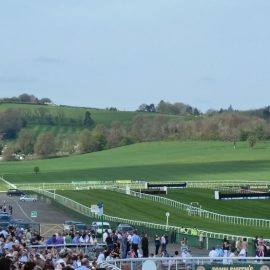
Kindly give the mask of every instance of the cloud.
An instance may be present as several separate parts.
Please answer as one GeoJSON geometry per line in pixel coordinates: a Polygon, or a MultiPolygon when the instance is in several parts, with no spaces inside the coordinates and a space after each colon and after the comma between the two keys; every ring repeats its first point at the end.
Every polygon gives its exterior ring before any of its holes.
{"type": "Polygon", "coordinates": [[[32,77],[20,76],[10,76],[0,75],[0,83],[1,83],[5,84],[4,83],[8,84],[13,83],[32,83],[36,81],[36,78],[32,77]]]}
{"type": "Polygon", "coordinates": [[[215,81],[215,79],[211,77],[205,76],[200,78],[199,77],[199,82],[208,83],[214,83],[215,81]]]}
{"type": "Polygon", "coordinates": [[[64,61],[63,59],[56,57],[52,57],[40,56],[38,57],[33,59],[34,62],[37,63],[53,64],[63,63],[64,61]]]}

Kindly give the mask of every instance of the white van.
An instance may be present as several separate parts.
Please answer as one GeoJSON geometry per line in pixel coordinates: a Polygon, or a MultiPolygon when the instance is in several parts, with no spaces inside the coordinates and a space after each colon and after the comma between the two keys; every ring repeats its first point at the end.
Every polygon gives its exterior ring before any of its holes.
{"type": "Polygon", "coordinates": [[[94,231],[98,234],[102,234],[102,231],[103,233],[106,229],[110,234],[112,232],[110,223],[107,222],[95,221],[93,222],[92,222],[91,226],[93,230],[96,230],[94,231]]]}

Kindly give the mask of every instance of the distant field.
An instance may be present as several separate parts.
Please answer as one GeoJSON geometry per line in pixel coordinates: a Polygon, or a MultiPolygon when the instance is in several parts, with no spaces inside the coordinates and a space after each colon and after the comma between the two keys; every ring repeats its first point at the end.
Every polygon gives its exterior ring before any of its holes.
{"type": "Polygon", "coordinates": [[[34,182],[66,182],[88,180],[105,180],[126,179],[155,181],[156,180],[177,180],[181,181],[190,180],[236,180],[240,179],[247,180],[270,180],[270,142],[258,143],[254,149],[251,149],[246,142],[237,143],[237,147],[234,151],[232,143],[220,142],[205,142],[193,141],[181,142],[174,142],[161,142],[141,143],[99,152],[62,158],[29,161],[11,162],[0,162],[0,175],[3,175],[5,179],[15,183],[34,182]],[[32,169],[36,166],[40,167],[40,172],[36,175],[32,169]]]}
{"type": "Polygon", "coordinates": [[[33,135],[36,137],[40,134],[46,132],[50,132],[56,136],[56,137],[72,135],[78,135],[83,129],[84,128],[68,126],[64,126],[54,125],[56,126],[48,125],[30,125],[26,128],[32,130],[33,135]]]}
{"type": "MultiPolygon", "coordinates": [[[[216,222],[198,217],[190,216],[185,212],[154,202],[128,196],[128,195],[101,190],[90,190],[88,191],[58,191],[57,193],[72,199],[87,206],[95,204],[101,200],[104,204],[104,213],[108,215],[155,223],[162,224],[166,224],[166,218],[165,214],[168,210],[170,212],[169,225],[189,227],[197,226],[197,228],[215,232],[219,232],[238,235],[252,236],[257,235],[262,235],[266,238],[270,238],[270,234],[269,229],[264,228],[264,229],[253,227],[228,224],[216,222]]],[[[248,216],[248,212],[252,212],[252,209],[246,209],[246,213],[248,216]]],[[[222,205],[220,205],[221,208],[219,212],[223,211],[222,205]]]]}
{"type": "MultiPolygon", "coordinates": [[[[131,111],[113,111],[102,109],[87,108],[77,107],[59,106],[47,105],[22,104],[5,103],[0,103],[0,112],[11,108],[15,109],[19,109],[23,111],[28,111],[33,112],[39,110],[40,108],[48,110],[52,115],[56,115],[60,112],[64,114],[66,118],[78,119],[79,121],[83,121],[86,111],[90,111],[91,116],[96,123],[105,124],[103,125],[110,126],[114,122],[126,123],[130,123],[135,116],[139,115],[151,118],[161,114],[155,114],[143,112],[131,111]]],[[[176,118],[183,118],[183,117],[171,115],[161,115],[165,117],[173,119],[176,118]]],[[[53,126],[48,125],[48,128],[53,128],[53,126]]]]}

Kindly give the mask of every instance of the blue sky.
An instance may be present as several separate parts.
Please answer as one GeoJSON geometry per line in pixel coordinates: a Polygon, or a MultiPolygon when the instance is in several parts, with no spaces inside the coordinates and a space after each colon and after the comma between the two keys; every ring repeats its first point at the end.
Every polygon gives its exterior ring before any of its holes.
{"type": "Polygon", "coordinates": [[[0,97],[18,96],[23,93],[33,94],[39,98],[48,97],[58,104],[104,108],[112,106],[122,110],[135,110],[143,103],[157,103],[161,100],[172,102],[182,102],[196,107],[201,110],[226,108],[230,105],[239,110],[262,107],[270,105],[270,52],[270,0],[264,0],[132,0],[27,0],[0,1],[0,97]]]}

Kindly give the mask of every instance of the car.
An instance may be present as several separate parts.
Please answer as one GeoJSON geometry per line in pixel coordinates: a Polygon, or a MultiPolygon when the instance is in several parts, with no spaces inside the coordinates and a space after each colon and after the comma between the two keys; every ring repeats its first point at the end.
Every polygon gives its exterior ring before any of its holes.
{"type": "Polygon", "coordinates": [[[36,202],[37,200],[37,198],[35,197],[29,196],[31,195],[22,195],[19,199],[20,201],[25,202],[36,202]]]}
{"type": "Polygon", "coordinates": [[[18,189],[14,189],[16,188],[12,189],[8,189],[7,194],[9,196],[21,196],[26,194],[22,191],[18,189]]]}
{"type": "Polygon", "coordinates": [[[9,225],[11,218],[12,217],[8,214],[4,213],[5,214],[0,214],[0,227],[5,228],[7,228],[9,225]]]}
{"type": "Polygon", "coordinates": [[[68,221],[64,221],[63,228],[64,226],[64,230],[69,230],[73,229],[73,230],[75,229],[76,231],[87,230],[88,228],[88,226],[84,223],[80,221],[66,220],[68,221]]]}
{"type": "Polygon", "coordinates": [[[12,220],[11,218],[10,224],[14,224],[24,222],[23,219],[19,218],[13,218],[12,220]]]}
{"type": "Polygon", "coordinates": [[[120,231],[132,232],[134,229],[130,224],[121,224],[123,223],[119,224],[117,227],[117,230],[120,231]]]}
{"type": "Polygon", "coordinates": [[[76,223],[75,226],[75,230],[78,231],[83,231],[88,230],[88,226],[84,223],[76,223]]]}
{"type": "Polygon", "coordinates": [[[29,229],[30,227],[30,223],[26,222],[22,219],[18,218],[19,219],[14,218],[16,219],[11,219],[11,220],[9,224],[9,225],[14,227],[16,228],[25,229],[29,229]]]}
{"type": "Polygon", "coordinates": [[[110,233],[112,232],[110,223],[106,222],[98,221],[93,221],[91,225],[91,229],[95,231],[98,235],[100,235],[106,230],[107,230],[109,234],[110,233]]]}

